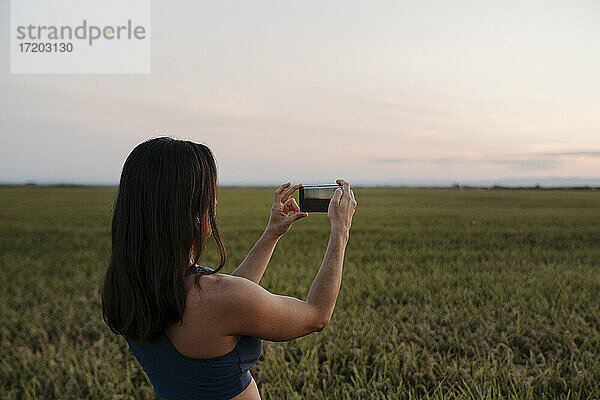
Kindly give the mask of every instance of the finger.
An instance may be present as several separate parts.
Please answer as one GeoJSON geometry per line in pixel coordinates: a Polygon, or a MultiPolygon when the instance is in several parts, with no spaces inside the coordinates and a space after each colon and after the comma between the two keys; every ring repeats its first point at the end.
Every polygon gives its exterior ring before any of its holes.
{"type": "Polygon", "coordinates": [[[342,179],[339,179],[335,181],[342,186],[343,193],[344,197],[345,195],[347,199],[350,199],[350,186],[348,182],[342,179]]]}
{"type": "Polygon", "coordinates": [[[289,217],[292,223],[300,219],[308,216],[308,213],[306,212],[298,212],[289,217]]]}
{"type": "Polygon", "coordinates": [[[332,201],[335,205],[339,205],[343,192],[341,188],[337,188],[335,191],[334,195],[332,198],[331,203],[332,201]]]}
{"type": "Polygon", "coordinates": [[[286,210],[291,210],[296,212],[300,212],[300,209],[294,198],[291,198],[287,200],[285,204],[286,208],[286,210]]]}
{"type": "Polygon", "coordinates": [[[355,201],[355,198],[353,190],[351,189],[350,191],[351,199],[355,201]]]}
{"type": "Polygon", "coordinates": [[[282,195],[281,200],[282,202],[286,202],[288,199],[292,194],[295,191],[300,187],[302,186],[302,184],[298,184],[293,186],[286,192],[286,193],[282,195]]]}
{"type": "Polygon", "coordinates": [[[280,199],[281,195],[285,189],[285,188],[291,184],[291,182],[288,182],[283,184],[275,190],[275,199],[280,199]]]}

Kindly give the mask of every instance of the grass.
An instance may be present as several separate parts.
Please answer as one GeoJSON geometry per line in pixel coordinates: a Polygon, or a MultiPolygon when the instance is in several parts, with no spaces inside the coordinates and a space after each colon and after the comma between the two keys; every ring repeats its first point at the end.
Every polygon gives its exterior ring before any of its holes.
{"type": "MultiPolygon", "coordinates": [[[[322,332],[280,344],[264,341],[263,356],[252,370],[263,399],[501,399],[600,399],[600,192],[588,190],[483,190],[380,188],[356,188],[357,208],[347,250],[341,290],[331,322],[322,332]]],[[[101,319],[99,294],[110,251],[110,214],[116,188],[72,187],[0,187],[0,399],[43,399],[47,398],[154,399],[152,387],[122,338],[111,334],[101,319]]],[[[297,223],[279,243],[261,284],[272,292],[304,298],[321,263],[327,241],[329,224],[326,215],[314,213],[297,223]]],[[[265,228],[274,188],[220,188],[218,214],[228,252],[227,274],[239,264],[265,228]]],[[[219,257],[211,241],[205,264],[214,265],[219,257]]]]}

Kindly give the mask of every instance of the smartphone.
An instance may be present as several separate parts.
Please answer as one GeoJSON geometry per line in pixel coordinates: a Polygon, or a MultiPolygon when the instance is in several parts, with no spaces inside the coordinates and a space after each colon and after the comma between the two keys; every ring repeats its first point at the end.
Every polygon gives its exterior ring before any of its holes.
{"type": "Polygon", "coordinates": [[[299,188],[299,207],[302,212],[327,212],[330,201],[334,194],[336,189],[343,186],[336,184],[324,184],[322,185],[304,185],[299,188]]]}

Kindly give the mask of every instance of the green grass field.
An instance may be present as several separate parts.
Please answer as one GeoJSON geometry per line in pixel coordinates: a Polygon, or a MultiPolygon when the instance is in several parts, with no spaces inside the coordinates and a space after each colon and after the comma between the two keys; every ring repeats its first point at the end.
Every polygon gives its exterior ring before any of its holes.
{"type": "MultiPolygon", "coordinates": [[[[357,207],[346,253],[342,286],[331,322],[323,331],[284,343],[264,342],[263,356],[252,370],[263,399],[359,399],[600,398],[600,192],[588,190],[482,190],[380,188],[356,188],[357,207]]],[[[35,398],[154,399],[152,388],[123,339],[112,334],[102,322],[99,294],[110,251],[110,215],[116,188],[0,187],[0,399],[35,398]]],[[[297,223],[279,243],[261,283],[268,291],[304,298],[324,256],[329,226],[326,215],[314,213],[297,223]]],[[[218,216],[229,256],[224,273],[230,273],[243,259],[266,226],[274,188],[220,188],[218,216]]],[[[211,240],[205,265],[214,265],[219,257],[211,240]]]]}

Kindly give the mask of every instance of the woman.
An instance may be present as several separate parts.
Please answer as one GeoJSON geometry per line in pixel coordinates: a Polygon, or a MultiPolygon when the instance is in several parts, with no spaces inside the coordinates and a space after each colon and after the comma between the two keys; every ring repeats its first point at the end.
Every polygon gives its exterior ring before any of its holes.
{"type": "Polygon", "coordinates": [[[341,189],[337,189],[329,205],[328,216],[331,223],[331,233],[323,262],[305,300],[270,293],[259,284],[276,244],[294,222],[309,215],[301,212],[291,194],[302,185],[283,184],[275,192],[270,218],[265,231],[244,260],[231,275],[217,273],[225,266],[226,255],[216,218],[217,188],[216,164],[210,149],[202,144],[162,137],[146,141],[135,148],[125,161],[115,203],[112,225],[112,254],[102,293],[103,318],[113,332],[123,336],[150,379],[157,394],[167,399],[261,399],[250,370],[262,353],[262,340],[285,341],[323,330],[330,320],[341,284],[343,259],[356,202],[349,184],[340,179],[341,189]],[[205,247],[205,240],[212,234],[220,252],[220,264],[216,270],[198,265],[205,247]]]}

